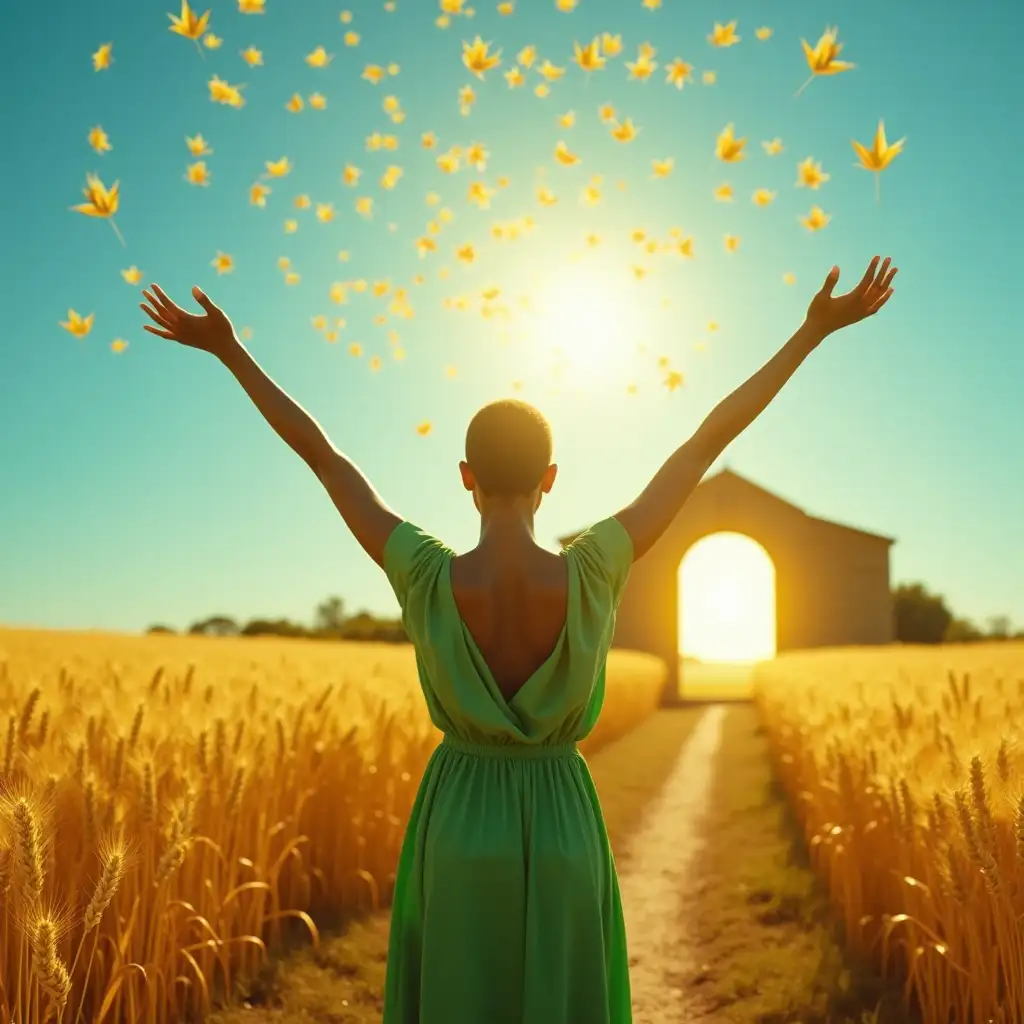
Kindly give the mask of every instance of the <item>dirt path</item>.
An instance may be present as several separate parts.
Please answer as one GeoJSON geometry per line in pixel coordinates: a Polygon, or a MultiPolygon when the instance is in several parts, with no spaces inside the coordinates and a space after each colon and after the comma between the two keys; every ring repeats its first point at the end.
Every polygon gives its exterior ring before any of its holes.
{"type": "Polygon", "coordinates": [[[724,705],[712,705],[703,714],[683,746],[659,793],[646,808],[640,826],[630,839],[618,873],[624,909],[630,955],[634,1024],[679,1024],[693,1018],[686,1011],[685,990],[679,979],[692,973],[698,965],[685,922],[693,884],[691,869],[702,845],[702,822],[709,805],[725,713],[724,705]]]}

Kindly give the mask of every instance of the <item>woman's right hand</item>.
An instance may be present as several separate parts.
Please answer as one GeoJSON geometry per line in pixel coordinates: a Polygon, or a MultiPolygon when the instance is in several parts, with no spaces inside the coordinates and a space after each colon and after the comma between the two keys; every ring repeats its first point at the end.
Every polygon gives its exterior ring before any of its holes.
{"type": "Polygon", "coordinates": [[[158,326],[144,323],[144,329],[155,335],[222,357],[233,347],[240,344],[230,321],[224,312],[212,302],[198,286],[193,287],[192,294],[205,311],[205,315],[190,314],[174,303],[158,285],[154,284],[151,291],[143,290],[149,304],[141,303],[140,307],[158,326]]]}

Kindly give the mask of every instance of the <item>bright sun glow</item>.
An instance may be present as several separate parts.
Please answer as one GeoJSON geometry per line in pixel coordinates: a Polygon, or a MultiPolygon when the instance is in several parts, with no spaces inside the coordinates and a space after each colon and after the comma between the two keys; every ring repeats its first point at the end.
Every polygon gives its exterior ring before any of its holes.
{"type": "Polygon", "coordinates": [[[683,655],[716,662],[749,662],[773,657],[776,651],[775,590],[775,572],[773,563],[763,548],[749,537],[736,533],[719,533],[701,539],[687,552],[680,566],[680,642],[683,655]]]}
{"type": "Polygon", "coordinates": [[[565,269],[548,281],[537,301],[532,333],[538,357],[556,370],[561,369],[565,384],[582,383],[593,384],[601,379],[621,386],[628,368],[634,360],[644,327],[641,306],[624,275],[605,273],[602,268],[593,266],[574,266],[565,269]]]}

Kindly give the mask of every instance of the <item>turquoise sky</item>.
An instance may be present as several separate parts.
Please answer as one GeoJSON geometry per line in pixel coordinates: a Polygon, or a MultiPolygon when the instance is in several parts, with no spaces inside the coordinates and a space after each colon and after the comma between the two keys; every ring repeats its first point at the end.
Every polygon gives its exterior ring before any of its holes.
{"type": "Polygon", "coordinates": [[[224,42],[214,53],[169,32],[166,5],[145,0],[62,5],[59,23],[39,16],[30,4],[3,5],[0,34],[18,44],[0,72],[5,97],[4,341],[0,346],[0,622],[134,631],[159,620],[180,627],[210,613],[310,618],[315,603],[331,592],[377,612],[396,609],[384,576],[359,550],[311,474],[261,420],[229,373],[210,358],[143,333],[138,291],[119,272],[133,264],[185,304],[196,282],[252,333],[250,348],[266,369],[314,413],[398,511],[461,549],[475,542],[475,511],[456,474],[466,422],[481,402],[521,390],[552,418],[561,475],[537,522],[544,542],[624,506],[719,399],[761,365],[799,324],[808,299],[834,261],[849,286],[874,252],[892,253],[901,269],[895,299],[879,318],[827,341],[723,461],[814,514],[894,536],[893,580],[923,580],[971,618],[1005,613],[1024,625],[1022,330],[1019,172],[1024,142],[1010,127],[1024,99],[1016,60],[1024,13],[1009,0],[978,7],[822,0],[814,4],[667,0],[654,12],[634,0],[584,0],[568,15],[548,0],[517,0],[514,16],[500,17],[492,0],[440,30],[435,3],[350,0],[352,25],[340,24],[341,2],[267,0],[265,15],[243,15],[227,0],[213,1],[210,27],[224,42]],[[611,346],[552,313],[526,338],[521,314],[503,342],[500,321],[444,308],[444,298],[497,285],[510,302],[566,287],[566,266],[613,326],[611,346]],[[362,277],[408,288],[415,317],[372,323],[389,301],[356,294],[347,306],[331,304],[330,284],[362,277]],[[856,69],[797,90],[808,74],[798,40],[814,41],[833,23],[856,69]],[[120,244],[108,224],[72,212],[89,170],[121,183],[120,244]],[[883,176],[877,205],[872,175],[855,167],[850,138],[870,143],[879,118],[907,147],[883,176]],[[491,153],[486,168],[444,175],[419,140],[430,129],[446,148],[482,141],[491,153]],[[589,79],[571,62],[572,44],[604,30],[622,34],[625,52],[589,79]],[[528,42],[567,72],[541,100],[535,70],[513,91],[502,76],[528,42]],[[646,255],[628,237],[637,227],[662,240],[674,226],[693,238],[695,259],[646,255]],[[476,82],[461,64],[462,41],[478,33],[502,50],[502,65],[476,82]],[[434,211],[424,201],[433,189],[455,216],[425,260],[414,249],[434,211]],[[257,210],[247,194],[267,162],[286,155],[295,167],[257,210]],[[210,187],[186,184],[186,134],[209,140],[210,187]],[[729,121],[747,141],[747,160],[727,166],[714,160],[715,136],[729,121]],[[630,144],[613,141],[596,112],[607,101],[642,129],[630,144]],[[245,87],[241,110],[211,103],[206,85],[212,74],[245,87]],[[624,64],[648,41],[660,66],[648,83],[630,82],[624,64]],[[832,177],[816,192],[794,187],[797,162],[812,155],[832,177]],[[556,392],[547,351],[557,324],[572,362],[556,392]],[[489,227],[530,214],[537,226],[525,240],[493,241],[489,227]],[[470,182],[510,178],[484,211],[466,201],[470,182]],[[96,316],[93,331],[80,341],[58,326],[70,307],[96,316]],[[739,45],[717,50],[706,41],[714,23],[738,19],[739,45]],[[682,92],[664,82],[664,65],[678,55],[696,67],[682,92]],[[328,344],[310,323],[316,313],[347,319],[339,344],[328,344]],[[330,224],[292,206],[301,192],[338,210],[330,224]],[[396,62],[401,72],[376,87],[360,77],[366,63],[396,62]],[[654,362],[662,354],[687,377],[685,387],[669,393],[654,362]],[[287,98],[321,92],[328,109],[288,113],[287,98]],[[364,140],[374,130],[399,136],[397,152],[367,152],[364,140]],[[797,221],[815,202],[834,219],[813,235],[797,221]],[[594,174],[604,175],[602,204],[587,208],[577,197],[594,174]],[[471,81],[479,96],[471,115],[460,115],[457,90],[471,81]],[[86,142],[93,125],[108,132],[113,150],[100,156],[86,142]],[[398,96],[407,119],[395,127],[381,108],[385,95],[398,96]],[[112,40],[113,66],[94,73],[90,54],[112,40]],[[219,249],[235,257],[236,271],[219,278],[210,264],[219,249]],[[582,160],[569,169],[552,160],[559,138],[582,160]],[[675,158],[672,176],[652,182],[651,159],[675,158]],[[603,239],[580,263],[569,262],[591,230],[603,239]],[[288,256],[303,280],[288,288],[276,260],[288,256]],[[248,68],[239,52],[251,44],[264,51],[264,67],[248,68]],[[377,184],[389,163],[405,172],[394,191],[377,184]],[[320,44],[335,58],[321,70],[303,61],[320,44]],[[712,190],[726,180],[737,190],[734,203],[715,203],[712,190]],[[359,189],[340,183],[346,162],[364,170],[359,189]],[[355,195],[376,197],[371,221],[354,212],[355,195]],[[763,210],[749,200],[758,186],[779,193],[763,210]],[[545,181],[561,201],[542,208],[534,193],[545,181]],[[454,255],[467,242],[480,254],[468,269],[454,255]],[[778,135],[785,151],[769,158],[759,144],[778,135]],[[407,358],[396,362],[388,330],[397,329],[407,358]],[[738,253],[724,252],[725,233],[742,237],[738,253]],[[556,118],[572,108],[578,123],[563,130],[556,118]],[[346,27],[362,35],[357,48],[342,44],[346,27]],[[643,281],[632,280],[632,263],[652,269],[643,281]],[[766,43],[754,39],[759,24],[775,30],[766,43]]]}

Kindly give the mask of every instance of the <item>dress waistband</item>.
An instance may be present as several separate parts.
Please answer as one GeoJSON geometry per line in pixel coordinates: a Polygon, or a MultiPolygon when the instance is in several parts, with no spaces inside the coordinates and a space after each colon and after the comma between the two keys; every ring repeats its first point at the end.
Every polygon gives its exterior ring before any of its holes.
{"type": "Polygon", "coordinates": [[[524,760],[567,758],[578,756],[578,746],[574,743],[536,745],[520,743],[489,744],[468,742],[448,733],[443,735],[442,746],[455,752],[484,758],[497,759],[524,760]]]}

